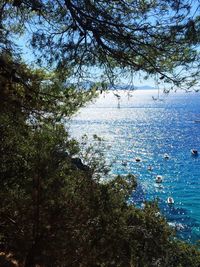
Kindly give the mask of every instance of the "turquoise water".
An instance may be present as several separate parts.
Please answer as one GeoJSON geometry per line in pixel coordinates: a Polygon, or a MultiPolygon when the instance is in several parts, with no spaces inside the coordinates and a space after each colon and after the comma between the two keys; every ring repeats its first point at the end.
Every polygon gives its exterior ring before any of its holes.
{"type": "Polygon", "coordinates": [[[139,183],[138,189],[132,196],[131,201],[139,205],[145,200],[149,200],[158,199],[161,211],[167,219],[172,228],[176,226],[179,237],[194,243],[200,239],[200,155],[195,157],[191,155],[191,149],[195,148],[200,152],[200,94],[196,93],[174,93],[167,96],[161,95],[160,100],[154,101],[151,96],[157,96],[157,92],[152,90],[138,90],[129,95],[124,91],[117,91],[120,96],[120,100],[111,92],[101,95],[96,101],[80,111],[80,112],[72,121],[71,131],[73,136],[78,138],[85,133],[91,136],[94,134],[104,138],[108,148],[105,152],[105,156],[108,164],[112,161],[112,174],[124,174],[131,173],[136,175],[139,183]],[[156,175],[163,175],[163,181],[160,187],[155,181],[156,175]],[[165,202],[169,196],[173,197],[175,203],[170,206],[165,202]],[[141,162],[135,162],[136,157],[141,158],[141,162]],[[147,169],[150,164],[154,170],[150,171],[147,169]],[[169,159],[164,158],[165,153],[169,154],[169,159]],[[127,165],[123,166],[122,161],[126,161],[127,165]]]}

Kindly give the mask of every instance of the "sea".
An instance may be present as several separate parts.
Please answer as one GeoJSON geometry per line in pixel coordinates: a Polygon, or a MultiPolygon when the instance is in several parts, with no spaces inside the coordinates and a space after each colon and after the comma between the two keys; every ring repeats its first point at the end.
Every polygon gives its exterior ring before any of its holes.
{"type": "Polygon", "coordinates": [[[137,189],[131,196],[129,202],[142,208],[145,201],[157,200],[159,204],[161,214],[166,217],[169,225],[176,229],[178,237],[191,243],[198,243],[200,240],[200,93],[180,91],[163,94],[161,89],[158,97],[158,90],[137,90],[133,91],[117,90],[113,91],[102,92],[94,101],[83,108],[72,118],[70,129],[71,135],[79,141],[85,133],[91,142],[95,142],[92,137],[95,134],[102,138],[106,148],[104,151],[104,156],[106,160],[106,164],[111,165],[108,176],[134,174],[137,178],[138,184],[137,189]],[[162,183],[156,183],[156,175],[162,175],[162,183]],[[173,197],[174,204],[167,204],[168,197],[173,197]],[[191,153],[192,148],[199,151],[199,156],[191,153]],[[165,157],[167,153],[168,158],[165,157]]]}

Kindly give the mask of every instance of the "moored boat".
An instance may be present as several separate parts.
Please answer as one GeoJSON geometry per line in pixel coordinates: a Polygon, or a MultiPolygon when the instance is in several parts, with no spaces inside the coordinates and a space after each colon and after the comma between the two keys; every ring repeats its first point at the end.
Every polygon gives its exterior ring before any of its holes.
{"type": "Polygon", "coordinates": [[[166,153],[165,152],[164,157],[165,159],[169,159],[169,155],[166,153]]]}
{"type": "Polygon", "coordinates": [[[137,157],[135,159],[136,162],[141,162],[141,158],[137,157]]]}
{"type": "Polygon", "coordinates": [[[148,171],[152,171],[153,169],[153,168],[150,164],[147,168],[148,171]]]}
{"type": "Polygon", "coordinates": [[[167,203],[170,204],[174,204],[174,199],[172,197],[168,197],[167,199],[167,203]]]}
{"type": "Polygon", "coordinates": [[[161,183],[163,181],[163,177],[161,175],[157,175],[156,178],[156,183],[161,183]]]}
{"type": "Polygon", "coordinates": [[[198,155],[198,153],[197,149],[191,149],[192,156],[193,155],[198,155]]]}
{"type": "Polygon", "coordinates": [[[127,161],[124,161],[123,159],[122,164],[123,166],[127,166],[127,161]]]}

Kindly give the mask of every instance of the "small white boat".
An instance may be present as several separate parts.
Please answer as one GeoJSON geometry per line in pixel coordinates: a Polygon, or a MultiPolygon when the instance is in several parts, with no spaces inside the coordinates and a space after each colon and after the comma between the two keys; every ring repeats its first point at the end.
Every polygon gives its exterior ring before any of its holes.
{"type": "Polygon", "coordinates": [[[169,159],[169,155],[166,153],[165,152],[164,157],[165,159],[169,159]]]}
{"type": "Polygon", "coordinates": [[[175,229],[178,231],[184,230],[185,227],[180,223],[178,223],[175,225],[175,229]]]}
{"type": "Polygon", "coordinates": [[[163,177],[161,175],[157,175],[156,178],[156,183],[161,183],[163,181],[163,177]]]}
{"type": "Polygon", "coordinates": [[[136,162],[141,162],[141,158],[137,157],[135,159],[136,162]]]}
{"type": "Polygon", "coordinates": [[[193,155],[198,155],[198,151],[195,149],[191,149],[192,156],[193,155]]]}
{"type": "Polygon", "coordinates": [[[152,171],[153,169],[153,168],[150,164],[147,168],[148,171],[152,171]]]}
{"type": "Polygon", "coordinates": [[[167,199],[167,203],[170,204],[174,204],[174,199],[172,197],[168,197],[167,199]]]}
{"type": "Polygon", "coordinates": [[[122,161],[122,165],[125,166],[127,166],[127,161],[122,161]]]}
{"type": "Polygon", "coordinates": [[[168,225],[178,231],[184,230],[185,229],[184,225],[180,223],[168,222],[168,225]]]}
{"type": "Polygon", "coordinates": [[[157,183],[155,184],[155,188],[158,190],[160,190],[164,188],[162,184],[161,186],[161,182],[159,183],[157,183]]]}

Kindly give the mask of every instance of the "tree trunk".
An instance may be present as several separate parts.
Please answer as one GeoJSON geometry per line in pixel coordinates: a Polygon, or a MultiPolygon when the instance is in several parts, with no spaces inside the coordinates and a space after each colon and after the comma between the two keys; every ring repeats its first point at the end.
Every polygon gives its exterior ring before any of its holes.
{"type": "Polygon", "coordinates": [[[33,242],[31,247],[29,250],[25,260],[25,264],[24,267],[35,267],[40,261],[41,263],[41,252],[39,239],[40,233],[39,234],[40,215],[40,178],[36,170],[36,173],[33,178],[33,223],[33,227],[32,232],[33,242]]]}

